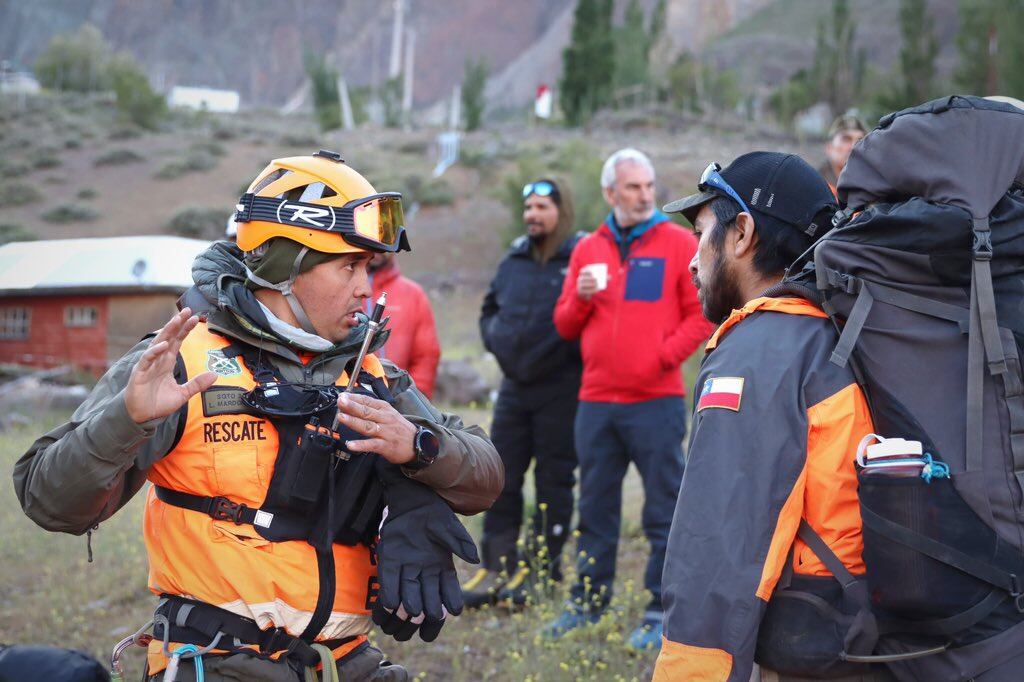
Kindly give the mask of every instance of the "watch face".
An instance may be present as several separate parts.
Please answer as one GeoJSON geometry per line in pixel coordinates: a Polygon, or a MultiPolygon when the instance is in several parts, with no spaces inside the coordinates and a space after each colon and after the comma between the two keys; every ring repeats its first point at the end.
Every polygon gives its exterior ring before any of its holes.
{"type": "Polygon", "coordinates": [[[426,464],[432,463],[439,453],[439,441],[436,435],[429,430],[421,427],[418,432],[416,439],[417,459],[426,464]]]}

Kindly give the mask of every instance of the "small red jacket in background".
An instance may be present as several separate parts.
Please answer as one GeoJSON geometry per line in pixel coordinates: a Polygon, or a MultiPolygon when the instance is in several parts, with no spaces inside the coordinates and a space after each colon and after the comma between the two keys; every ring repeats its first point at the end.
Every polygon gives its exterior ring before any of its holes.
{"type": "Polygon", "coordinates": [[[401,275],[397,263],[393,262],[389,265],[373,273],[371,282],[373,293],[369,306],[385,291],[388,295],[385,316],[391,318],[388,328],[392,330],[389,338],[384,347],[375,354],[391,361],[409,372],[417,386],[428,398],[432,397],[440,355],[440,348],[430,301],[421,287],[413,281],[401,275]]]}
{"type": "Polygon", "coordinates": [[[567,340],[580,339],[584,368],[579,398],[584,401],[631,403],[684,394],[680,365],[711,333],[714,326],[703,317],[688,267],[697,247],[695,236],[669,220],[652,226],[631,244],[625,262],[620,258],[619,247],[607,223],[582,240],[573,251],[561,294],[554,312],[554,321],[559,334],[567,340]],[[606,263],[608,270],[608,286],[586,302],[578,297],[576,281],[581,268],[593,263],[606,263]]]}

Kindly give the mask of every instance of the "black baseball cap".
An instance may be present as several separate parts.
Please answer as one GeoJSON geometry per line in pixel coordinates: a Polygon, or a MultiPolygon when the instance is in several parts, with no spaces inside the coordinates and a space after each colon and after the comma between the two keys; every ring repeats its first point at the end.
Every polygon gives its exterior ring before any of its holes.
{"type": "MultiPolygon", "coordinates": [[[[753,215],[758,228],[797,230],[805,235],[808,245],[830,228],[832,215],[839,210],[835,197],[820,173],[797,155],[775,152],[757,151],[740,156],[718,173],[747,205],[753,215]]],[[[693,224],[701,208],[716,197],[724,197],[735,200],[719,188],[706,183],[703,190],[665,205],[662,210],[667,213],[681,213],[693,224]]]]}

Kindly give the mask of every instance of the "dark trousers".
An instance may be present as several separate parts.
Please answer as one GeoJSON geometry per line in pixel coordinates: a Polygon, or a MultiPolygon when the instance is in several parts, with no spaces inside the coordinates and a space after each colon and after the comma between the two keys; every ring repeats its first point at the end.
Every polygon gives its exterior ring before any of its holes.
{"type": "MultiPolygon", "coordinates": [[[[558,559],[570,530],[573,506],[574,471],[578,460],[573,445],[573,424],[577,407],[578,382],[559,383],[544,389],[537,387],[522,388],[506,380],[502,386],[495,404],[491,438],[504,464],[505,482],[502,492],[485,516],[482,545],[484,566],[491,570],[507,569],[511,575],[519,559],[516,543],[519,536],[523,513],[523,483],[531,461],[535,460],[534,476],[537,506],[531,521],[533,537],[544,537],[553,578],[560,579],[558,559]]],[[[527,546],[539,551],[528,537],[527,546]]]]}
{"type": "Polygon", "coordinates": [[[606,606],[612,595],[622,511],[622,483],[630,461],[635,464],[642,478],[644,490],[642,526],[651,549],[644,577],[644,586],[652,595],[648,611],[661,611],[661,579],[669,533],[684,466],[681,444],[686,432],[685,402],[681,397],[668,397],[629,405],[581,401],[576,417],[575,440],[580,459],[579,541],[578,581],[573,590],[573,600],[601,609],[606,606]]]}

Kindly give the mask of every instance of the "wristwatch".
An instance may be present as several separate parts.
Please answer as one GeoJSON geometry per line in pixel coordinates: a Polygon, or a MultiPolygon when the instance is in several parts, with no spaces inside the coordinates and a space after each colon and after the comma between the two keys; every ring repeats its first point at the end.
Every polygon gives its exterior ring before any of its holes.
{"type": "Polygon", "coordinates": [[[433,432],[423,427],[419,427],[414,438],[414,459],[404,464],[404,467],[412,471],[418,471],[423,469],[433,463],[439,454],[440,446],[439,440],[433,432]]]}

